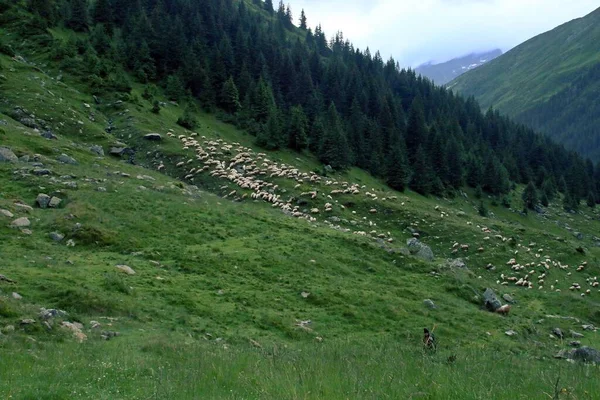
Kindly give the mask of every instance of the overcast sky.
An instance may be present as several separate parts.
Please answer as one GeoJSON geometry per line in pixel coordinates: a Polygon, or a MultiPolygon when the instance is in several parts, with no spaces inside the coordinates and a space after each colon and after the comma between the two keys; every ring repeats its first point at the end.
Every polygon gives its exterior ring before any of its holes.
{"type": "Polygon", "coordinates": [[[600,6],[599,0],[285,0],[290,3],[296,21],[302,8],[306,10],[309,26],[313,28],[320,22],[329,39],[338,29],[356,46],[363,50],[368,46],[373,54],[378,49],[386,60],[391,55],[403,66],[415,67],[430,60],[441,62],[476,51],[483,51],[498,48],[506,51],[532,37],[573,19],[584,16],[600,6]]]}

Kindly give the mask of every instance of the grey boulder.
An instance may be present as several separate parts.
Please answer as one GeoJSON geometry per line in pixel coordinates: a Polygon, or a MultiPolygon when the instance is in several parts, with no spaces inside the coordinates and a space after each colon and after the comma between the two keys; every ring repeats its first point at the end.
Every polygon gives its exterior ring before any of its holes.
{"type": "Polygon", "coordinates": [[[7,162],[14,163],[18,162],[18,157],[9,148],[5,147],[0,147],[0,162],[7,162]]]}
{"type": "Polygon", "coordinates": [[[418,258],[422,259],[426,261],[433,261],[434,255],[430,247],[424,244],[417,239],[413,238],[407,240],[407,246],[410,254],[418,258]]]}

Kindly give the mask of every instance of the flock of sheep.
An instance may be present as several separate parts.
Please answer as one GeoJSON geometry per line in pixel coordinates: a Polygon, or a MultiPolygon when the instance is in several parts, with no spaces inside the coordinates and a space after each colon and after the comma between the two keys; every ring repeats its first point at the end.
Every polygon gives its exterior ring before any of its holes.
{"type": "MultiPolygon", "coordinates": [[[[572,276],[571,267],[556,260],[554,260],[548,255],[543,255],[544,249],[540,248],[535,251],[536,243],[531,243],[527,246],[517,243],[516,245],[518,249],[514,253],[516,256],[521,250],[526,254],[531,254],[536,261],[520,264],[514,257],[506,262],[506,266],[510,268],[510,272],[500,274],[499,279],[495,282],[502,286],[512,285],[529,289],[535,289],[542,290],[546,287],[555,292],[560,293],[560,280],[556,279],[548,286],[546,282],[553,270],[565,271],[567,277],[572,276]]],[[[591,294],[593,289],[600,289],[600,282],[597,276],[586,278],[586,283],[589,288],[584,290],[578,282],[572,282],[568,288],[571,291],[581,292],[581,298],[591,294]]],[[[489,241],[493,238],[501,242],[505,242],[513,240],[498,234],[490,236],[492,232],[489,228],[477,226],[487,236],[483,237],[483,241],[489,241]]],[[[456,253],[460,250],[465,251],[469,251],[469,245],[454,242],[452,249],[452,254],[456,253]]],[[[586,260],[573,269],[575,273],[584,271],[588,265],[586,260]]],[[[486,270],[496,270],[492,264],[488,264],[486,270]]],[[[484,248],[479,246],[478,251],[483,252],[484,248]]]]}
{"type": "MultiPolygon", "coordinates": [[[[338,195],[363,195],[370,200],[397,200],[397,196],[380,197],[376,194],[365,190],[365,186],[328,179],[315,173],[302,172],[298,168],[270,160],[265,153],[257,153],[237,142],[229,143],[222,139],[209,139],[196,133],[185,135],[176,135],[170,130],[166,136],[180,141],[184,150],[193,150],[195,155],[186,160],[177,163],[176,167],[183,169],[184,180],[193,183],[197,175],[205,173],[232,183],[237,187],[233,190],[226,185],[220,188],[229,192],[224,197],[240,201],[247,198],[270,203],[275,208],[279,208],[285,213],[294,217],[316,222],[319,215],[334,213],[335,208],[342,211],[347,209],[334,198],[338,195]],[[310,208],[303,210],[301,198],[326,201],[321,209],[313,204],[310,208]],[[278,179],[285,179],[294,181],[293,189],[296,193],[281,187],[274,182],[278,179]],[[299,191],[307,186],[311,188],[307,191],[299,191]]],[[[352,232],[357,235],[383,239],[390,243],[394,240],[389,232],[381,234],[372,229],[368,231],[357,230],[352,232]]],[[[366,223],[370,228],[377,227],[375,223],[364,217],[362,223],[366,223]]],[[[326,220],[325,222],[337,229],[348,232],[352,230],[337,226],[326,220]]],[[[372,208],[368,212],[375,215],[378,209],[372,208]]],[[[156,169],[162,170],[166,167],[161,163],[156,169]]],[[[352,210],[351,214],[355,216],[357,212],[352,210]]]]}

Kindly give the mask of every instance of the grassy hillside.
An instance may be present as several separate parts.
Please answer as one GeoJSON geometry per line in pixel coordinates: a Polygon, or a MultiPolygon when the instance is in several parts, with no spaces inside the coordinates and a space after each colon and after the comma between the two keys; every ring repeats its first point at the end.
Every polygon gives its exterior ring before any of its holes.
{"type": "Polygon", "coordinates": [[[520,45],[488,64],[465,74],[450,83],[448,87],[460,93],[475,97],[485,109],[492,106],[522,122],[553,137],[570,148],[598,160],[600,155],[597,126],[599,121],[600,109],[595,95],[600,89],[600,81],[597,73],[600,63],[600,55],[597,44],[600,39],[600,8],[585,17],[574,20],[533,38],[520,45]]]}
{"type": "Polygon", "coordinates": [[[194,115],[200,124],[191,132],[175,124],[183,108],[167,101],[160,90],[156,96],[165,106],[155,115],[141,85],[134,85],[131,95],[92,97],[88,87],[57,68],[39,51],[13,57],[0,54],[0,144],[20,158],[15,162],[0,162],[0,276],[0,346],[5,362],[0,363],[0,393],[13,399],[114,398],[344,399],[349,398],[506,399],[547,397],[592,399],[599,390],[596,367],[551,358],[571,341],[570,329],[582,333],[581,344],[598,348],[600,339],[593,325],[600,325],[598,274],[598,211],[587,209],[575,214],[563,212],[558,198],[544,214],[521,215],[520,188],[509,196],[510,209],[485,196],[481,201],[490,215],[479,216],[480,201],[470,191],[455,198],[426,198],[410,192],[397,193],[359,169],[328,174],[311,155],[287,151],[261,153],[249,135],[198,111],[194,115]],[[507,317],[485,311],[483,292],[488,287],[514,298],[513,310],[507,317]],[[415,235],[433,250],[433,261],[412,256],[405,243],[415,235]],[[434,327],[439,344],[438,352],[424,352],[421,343],[423,327],[434,327]],[[40,208],[35,200],[41,192],[62,200],[57,208],[40,208]],[[111,147],[135,150],[134,158],[110,155],[111,147]],[[508,277],[523,278],[530,275],[533,289],[515,285],[508,277]],[[18,218],[28,218],[31,226],[19,228],[11,226],[18,218]],[[558,326],[567,335],[561,341],[550,333],[558,326]],[[259,191],[242,186],[249,179],[262,187],[259,191]],[[147,133],[160,133],[160,141],[144,140],[147,133]],[[523,269],[506,264],[513,258],[523,269]],[[56,242],[53,233],[65,236],[56,242]],[[582,288],[568,290],[576,282],[582,288]]]}

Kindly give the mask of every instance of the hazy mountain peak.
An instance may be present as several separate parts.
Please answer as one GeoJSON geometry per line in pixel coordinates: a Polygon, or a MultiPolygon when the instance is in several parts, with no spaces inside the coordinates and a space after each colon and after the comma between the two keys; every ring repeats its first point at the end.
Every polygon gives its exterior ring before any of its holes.
{"type": "Polygon", "coordinates": [[[430,61],[421,65],[416,68],[416,72],[433,80],[436,84],[443,85],[447,83],[468,71],[476,68],[502,55],[502,50],[498,49],[485,52],[475,52],[444,62],[439,63],[434,61],[430,61]]]}

